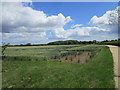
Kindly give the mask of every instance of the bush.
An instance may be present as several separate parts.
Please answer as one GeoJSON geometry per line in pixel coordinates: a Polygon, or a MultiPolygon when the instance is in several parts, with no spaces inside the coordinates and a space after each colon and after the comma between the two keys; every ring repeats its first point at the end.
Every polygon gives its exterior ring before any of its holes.
{"type": "Polygon", "coordinates": [[[66,57],[65,60],[68,60],[68,57],[66,57]]]}
{"type": "Polygon", "coordinates": [[[79,58],[77,62],[80,63],[80,62],[79,58]]]}

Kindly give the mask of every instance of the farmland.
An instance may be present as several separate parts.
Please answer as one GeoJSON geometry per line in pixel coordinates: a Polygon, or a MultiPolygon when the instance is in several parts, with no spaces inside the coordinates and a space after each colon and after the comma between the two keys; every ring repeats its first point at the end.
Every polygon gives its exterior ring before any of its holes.
{"type": "Polygon", "coordinates": [[[108,47],[100,45],[49,45],[45,46],[30,46],[8,47],[5,52],[5,57],[2,62],[3,68],[2,66],[3,82],[3,88],[113,88],[115,87],[114,82],[113,65],[113,61],[111,53],[108,47]]]}

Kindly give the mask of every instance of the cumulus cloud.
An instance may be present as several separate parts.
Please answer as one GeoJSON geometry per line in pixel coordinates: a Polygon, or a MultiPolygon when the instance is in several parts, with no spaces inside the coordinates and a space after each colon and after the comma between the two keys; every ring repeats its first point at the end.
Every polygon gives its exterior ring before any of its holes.
{"type": "MultiPolygon", "coordinates": [[[[62,32],[64,25],[72,20],[70,16],[66,17],[61,13],[60,13],[57,15],[53,15],[49,16],[42,11],[38,11],[33,9],[30,7],[23,6],[23,3],[17,2],[3,2],[2,5],[2,31],[3,41],[10,42],[13,44],[18,43],[16,44],[24,43],[28,42],[28,41],[32,43],[45,43],[49,41],[47,38],[46,31],[48,30],[52,30],[56,32],[58,29],[58,32],[62,32]],[[31,38],[33,39],[30,39],[31,38]]],[[[56,37],[62,37],[60,36],[56,34],[56,37]]]]}
{"type": "Polygon", "coordinates": [[[42,43],[40,44],[45,43],[49,42],[48,41],[48,39],[46,37],[46,33],[44,32],[40,32],[42,33],[3,33],[2,35],[3,39],[2,37],[3,41],[4,42],[8,42],[12,44],[21,44],[32,43],[37,44],[42,43]]]}
{"type": "Polygon", "coordinates": [[[89,24],[91,24],[98,27],[103,28],[110,31],[112,34],[113,32],[116,33],[114,32],[118,33],[118,13],[120,13],[120,11],[118,9],[120,8],[119,5],[116,9],[108,11],[102,16],[101,17],[93,16],[90,21],[89,24]]]}
{"type": "Polygon", "coordinates": [[[89,24],[94,25],[91,27],[80,27],[84,25],[80,24],[78,24],[71,26],[71,28],[66,30],[65,31],[64,26],[72,20],[70,16],[65,17],[62,13],[60,13],[57,15],[53,15],[49,16],[45,13],[43,11],[39,11],[35,10],[30,7],[26,6],[23,5],[23,3],[17,2],[6,2],[8,3],[3,2],[2,5],[2,27],[3,41],[9,42],[13,44],[34,43],[47,43],[52,41],[61,40],[67,40],[71,39],[80,40],[93,40],[95,39],[100,40],[109,39],[113,39],[117,38],[116,32],[118,31],[117,27],[118,23],[118,14],[117,12],[119,8],[118,6],[115,10],[108,11],[102,16],[101,17],[93,16],[90,21],[89,24]],[[49,34],[47,33],[45,32],[49,32],[49,34]]]}
{"type": "Polygon", "coordinates": [[[107,30],[102,28],[96,27],[76,27],[76,28],[65,30],[63,28],[59,29],[57,29],[54,31],[53,31],[51,36],[55,38],[60,38],[65,39],[69,38],[73,39],[71,38],[75,39],[73,38],[82,39],[80,38],[84,36],[85,37],[86,36],[87,37],[91,35],[92,34],[93,36],[93,31],[95,33],[96,31],[96,33],[100,31],[104,32],[105,31],[107,30]]]}
{"type": "Polygon", "coordinates": [[[28,33],[33,32],[31,33],[35,32],[49,30],[53,30],[57,28],[61,28],[67,23],[72,20],[71,19],[70,16],[66,17],[61,13],[60,13],[57,15],[47,16],[43,11],[39,11],[35,10],[30,7],[25,7],[21,4],[23,3],[3,3],[2,8],[3,9],[2,16],[3,20],[2,21],[2,26],[4,34],[6,31],[7,33],[10,32],[30,32],[28,33]]]}

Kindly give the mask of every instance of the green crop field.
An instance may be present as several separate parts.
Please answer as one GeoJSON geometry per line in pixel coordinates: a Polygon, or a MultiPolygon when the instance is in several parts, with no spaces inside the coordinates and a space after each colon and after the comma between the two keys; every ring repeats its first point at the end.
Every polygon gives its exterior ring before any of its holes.
{"type": "Polygon", "coordinates": [[[114,82],[113,62],[113,60],[112,55],[108,47],[100,45],[49,45],[47,46],[28,46],[12,47],[8,47],[5,52],[5,57],[2,61],[2,87],[5,88],[113,88],[115,87],[114,82]],[[89,59],[90,60],[85,63],[81,64],[82,63],[69,63],[73,61],[67,60],[68,62],[62,62],[61,59],[63,57],[67,57],[70,55],[76,58],[78,58],[74,56],[78,56],[81,57],[81,55],[87,55],[85,54],[81,54],[85,52],[85,51],[89,52],[89,59]]]}
{"type": "Polygon", "coordinates": [[[35,60],[36,59],[40,59],[38,60],[45,58],[50,59],[50,58],[55,56],[59,56],[60,52],[63,51],[64,51],[69,48],[80,47],[82,46],[78,45],[58,45],[60,46],[55,45],[51,46],[53,45],[49,46],[30,46],[16,47],[11,47],[7,48],[7,49],[5,53],[7,57],[12,58],[12,57],[15,58],[21,58],[19,57],[23,58],[22,57],[30,58],[35,60]]]}

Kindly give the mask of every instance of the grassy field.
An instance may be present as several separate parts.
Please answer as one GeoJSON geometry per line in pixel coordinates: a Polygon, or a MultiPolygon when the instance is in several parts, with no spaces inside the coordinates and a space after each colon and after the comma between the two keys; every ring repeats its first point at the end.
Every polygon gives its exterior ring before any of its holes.
{"type": "Polygon", "coordinates": [[[28,58],[36,60],[35,59],[37,60],[38,58],[39,60],[42,59],[46,59],[44,58],[48,59],[52,59],[51,58],[56,56],[60,56],[60,54],[63,50],[64,51],[69,48],[80,47],[83,45],[51,45],[47,46],[27,46],[15,47],[11,47],[7,48],[6,52],[5,53],[7,57],[12,58],[12,56],[14,60],[16,56],[17,59],[20,58],[22,59],[22,57],[24,61],[26,57],[27,60],[28,58]]]}
{"type": "Polygon", "coordinates": [[[3,77],[3,88],[115,88],[114,81],[113,62],[112,55],[108,47],[104,46],[92,45],[82,46],[84,45],[61,45],[57,46],[53,45],[54,46],[40,46],[20,47],[11,47],[7,48],[6,53],[6,57],[3,61],[2,63],[3,67],[2,71],[3,77]],[[76,64],[60,62],[59,59],[61,57],[65,54],[65,55],[72,54],[76,54],[77,51],[82,52],[85,50],[89,50],[92,54],[92,58],[90,58],[90,61],[84,64],[76,64]],[[56,60],[51,60],[54,58],[56,60]]]}

